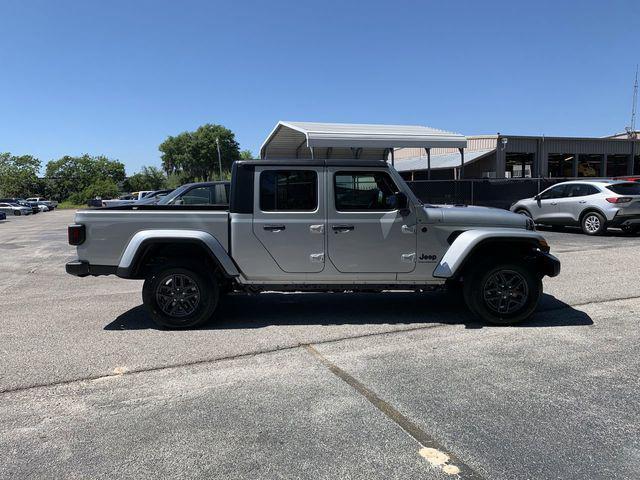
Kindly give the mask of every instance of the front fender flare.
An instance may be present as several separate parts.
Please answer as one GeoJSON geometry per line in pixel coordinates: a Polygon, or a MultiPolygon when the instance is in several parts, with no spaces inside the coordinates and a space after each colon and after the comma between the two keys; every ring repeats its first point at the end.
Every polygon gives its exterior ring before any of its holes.
{"type": "Polygon", "coordinates": [[[546,243],[543,236],[536,232],[522,229],[498,228],[491,229],[480,229],[468,230],[460,234],[453,242],[434,270],[433,277],[447,279],[455,277],[464,262],[478,246],[487,242],[495,241],[524,242],[537,246],[546,245],[546,243]]]}
{"type": "Polygon", "coordinates": [[[140,255],[144,253],[145,247],[155,243],[198,243],[203,245],[210,253],[213,258],[223,271],[224,274],[230,277],[236,277],[240,275],[237,267],[223,246],[214,236],[207,232],[194,230],[168,230],[143,230],[138,232],[131,238],[120,259],[116,273],[119,277],[126,278],[131,278],[132,272],[140,255]]]}

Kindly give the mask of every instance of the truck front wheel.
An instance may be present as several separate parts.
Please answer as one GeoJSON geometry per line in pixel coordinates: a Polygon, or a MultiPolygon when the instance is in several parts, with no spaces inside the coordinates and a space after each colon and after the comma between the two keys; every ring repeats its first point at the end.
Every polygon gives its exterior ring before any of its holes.
{"type": "Polygon", "coordinates": [[[208,275],[194,266],[188,266],[166,265],[150,273],[145,280],[142,293],[143,303],[151,315],[155,323],[162,327],[174,329],[192,328],[203,324],[211,318],[217,305],[219,296],[219,288],[212,275],[208,275]]]}
{"type": "Polygon", "coordinates": [[[527,319],[533,314],[542,293],[542,281],[531,270],[517,263],[507,263],[496,265],[479,265],[465,276],[463,282],[463,290],[465,302],[470,310],[489,323],[499,325],[514,325],[527,319]]]}

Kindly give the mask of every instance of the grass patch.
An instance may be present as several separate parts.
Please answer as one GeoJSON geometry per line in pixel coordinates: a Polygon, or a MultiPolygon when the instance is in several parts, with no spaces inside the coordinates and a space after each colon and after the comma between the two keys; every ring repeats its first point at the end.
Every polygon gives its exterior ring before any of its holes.
{"type": "Polygon", "coordinates": [[[73,203],[69,201],[63,201],[58,204],[57,209],[78,209],[87,208],[89,207],[85,204],[79,204],[73,203]]]}

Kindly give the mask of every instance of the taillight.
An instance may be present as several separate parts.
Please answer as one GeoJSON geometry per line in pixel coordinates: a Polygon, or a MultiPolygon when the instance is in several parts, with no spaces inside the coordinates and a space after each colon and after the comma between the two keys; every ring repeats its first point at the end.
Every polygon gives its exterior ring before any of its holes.
{"type": "Polygon", "coordinates": [[[84,242],[86,237],[85,230],[85,225],[77,224],[73,224],[68,226],[68,243],[71,245],[80,245],[84,242]]]}
{"type": "Polygon", "coordinates": [[[611,197],[605,199],[610,203],[618,204],[619,203],[627,203],[631,201],[633,199],[630,197],[611,197]]]}

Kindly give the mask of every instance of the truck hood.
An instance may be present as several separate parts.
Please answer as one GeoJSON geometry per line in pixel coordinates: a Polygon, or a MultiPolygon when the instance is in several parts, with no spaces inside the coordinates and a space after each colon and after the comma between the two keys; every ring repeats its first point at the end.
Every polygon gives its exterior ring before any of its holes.
{"type": "MultiPolygon", "coordinates": [[[[440,205],[436,207],[441,211],[441,217],[440,222],[445,224],[494,227],[518,228],[527,229],[528,218],[523,215],[518,214],[505,210],[495,208],[474,206],[460,206],[440,205]]],[[[433,215],[433,207],[424,207],[429,216],[433,215]]]]}

